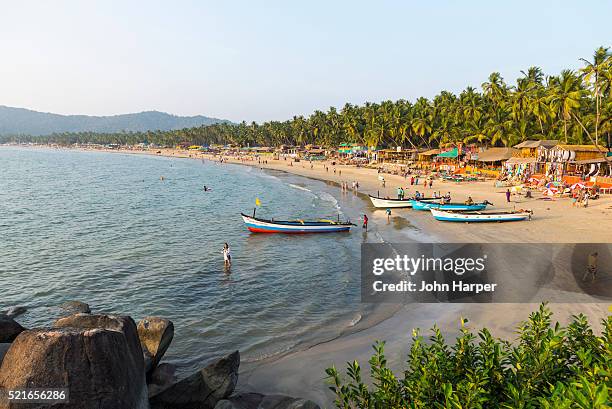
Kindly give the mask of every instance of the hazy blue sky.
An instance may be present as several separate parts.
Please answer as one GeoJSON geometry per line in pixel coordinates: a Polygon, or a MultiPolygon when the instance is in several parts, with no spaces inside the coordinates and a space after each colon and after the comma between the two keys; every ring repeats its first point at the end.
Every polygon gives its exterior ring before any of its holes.
{"type": "Polygon", "coordinates": [[[548,74],[579,66],[578,57],[590,57],[595,47],[612,45],[612,1],[362,1],[103,1],[0,1],[0,104],[52,112],[100,115],[155,110],[184,115],[202,114],[238,121],[286,119],[295,114],[309,114],[315,109],[389,99],[431,97],[443,89],[457,92],[470,85],[479,87],[491,71],[500,71],[509,83],[530,65],[538,65],[548,74]]]}

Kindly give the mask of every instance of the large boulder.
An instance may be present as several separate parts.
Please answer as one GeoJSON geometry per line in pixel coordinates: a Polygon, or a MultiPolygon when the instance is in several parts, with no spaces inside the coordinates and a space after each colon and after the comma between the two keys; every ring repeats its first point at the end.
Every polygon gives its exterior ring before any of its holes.
{"type": "Polygon", "coordinates": [[[173,384],[177,382],[176,375],[176,366],[172,364],[168,363],[161,363],[153,370],[147,382],[148,384],[148,392],[149,396],[155,395],[173,384]]]}
{"type": "MultiPolygon", "coordinates": [[[[86,409],[91,408],[108,409],[123,408],[148,409],[148,404],[141,351],[136,335],[135,323],[128,317],[107,318],[105,327],[85,327],[69,326],[47,329],[28,330],[21,333],[15,340],[5,356],[0,369],[0,389],[49,388],[69,388],[69,402],[53,406],[65,409],[86,409]],[[139,348],[134,351],[134,344],[139,348]]],[[[0,402],[0,407],[9,409],[24,407],[14,402],[0,402]]]]}
{"type": "Polygon", "coordinates": [[[216,361],[203,369],[188,377],[172,385],[151,397],[150,401],[152,409],[213,409],[219,400],[226,398],[232,394],[238,379],[238,370],[240,362],[240,356],[238,350],[231,354],[216,361]]]}
{"type": "Polygon", "coordinates": [[[172,322],[166,319],[157,317],[146,317],[137,324],[138,335],[145,357],[145,371],[149,377],[151,372],[159,363],[164,354],[168,348],[174,336],[174,326],[172,322]]]}
{"type": "Polygon", "coordinates": [[[23,327],[10,317],[4,314],[0,314],[0,343],[5,343],[12,342],[24,329],[23,327]]]}

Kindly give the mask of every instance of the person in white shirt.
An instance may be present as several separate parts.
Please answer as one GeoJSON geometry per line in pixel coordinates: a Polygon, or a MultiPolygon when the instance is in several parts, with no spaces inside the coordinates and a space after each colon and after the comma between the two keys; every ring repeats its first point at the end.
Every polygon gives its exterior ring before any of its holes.
{"type": "Polygon", "coordinates": [[[225,266],[227,267],[231,266],[231,255],[230,248],[228,244],[229,243],[225,243],[223,248],[223,252],[224,262],[225,266]]]}

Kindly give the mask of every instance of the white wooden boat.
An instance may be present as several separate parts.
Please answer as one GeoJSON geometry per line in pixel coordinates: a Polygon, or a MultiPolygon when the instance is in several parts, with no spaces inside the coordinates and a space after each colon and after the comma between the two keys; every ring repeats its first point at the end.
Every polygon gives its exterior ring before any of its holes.
{"type": "MultiPolygon", "coordinates": [[[[369,197],[374,207],[379,208],[412,208],[413,204],[412,205],[413,198],[399,199],[393,199],[377,197],[369,195],[369,197]]],[[[426,202],[440,199],[425,198],[418,201],[426,202]]]]}
{"type": "Polygon", "coordinates": [[[529,210],[509,211],[481,211],[459,212],[444,211],[435,209],[430,209],[432,215],[435,219],[440,221],[461,222],[504,222],[530,220],[533,212],[529,210]]]}

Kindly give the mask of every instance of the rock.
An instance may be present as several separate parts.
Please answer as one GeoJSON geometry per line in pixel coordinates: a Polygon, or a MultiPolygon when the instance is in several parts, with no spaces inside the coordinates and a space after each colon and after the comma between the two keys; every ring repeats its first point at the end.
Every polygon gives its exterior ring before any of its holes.
{"type": "MultiPolygon", "coordinates": [[[[141,350],[136,335],[135,323],[128,317],[107,317],[98,321],[105,325],[97,328],[70,326],[47,329],[28,330],[21,333],[15,340],[5,356],[0,369],[0,389],[47,388],[68,388],[70,404],[57,406],[73,409],[97,408],[101,409],[122,408],[147,409],[148,405],[141,350]],[[132,351],[135,344],[137,351],[132,351]]],[[[21,404],[0,402],[0,407],[8,409],[25,407],[21,404]]]]}
{"type": "Polygon", "coordinates": [[[150,397],[160,392],[175,383],[177,379],[175,375],[176,371],[176,366],[172,364],[168,363],[161,363],[152,371],[148,385],[148,393],[150,397]]]}
{"type": "Polygon", "coordinates": [[[79,301],[69,301],[60,305],[59,307],[64,315],[67,316],[79,313],[83,313],[87,314],[91,313],[89,305],[83,302],[79,301]]]}
{"type": "Polygon", "coordinates": [[[190,376],[172,385],[151,397],[150,401],[152,409],[213,409],[219,400],[226,398],[232,394],[238,379],[238,370],[240,362],[240,356],[238,350],[231,354],[218,360],[210,365],[190,376]]]}
{"type": "Polygon", "coordinates": [[[164,354],[168,348],[173,338],[174,332],[174,326],[172,322],[166,319],[155,317],[146,317],[138,323],[137,327],[138,335],[145,357],[145,371],[149,377],[151,372],[159,363],[164,354]]]}
{"type": "Polygon", "coordinates": [[[12,344],[10,343],[0,343],[0,366],[6,353],[12,344]]]}
{"type": "Polygon", "coordinates": [[[293,398],[288,396],[280,395],[271,395],[267,396],[264,396],[257,409],[321,409],[318,405],[312,401],[304,399],[297,398],[293,398]]]}
{"type": "Polygon", "coordinates": [[[215,409],[257,409],[260,403],[264,397],[264,395],[257,393],[245,393],[243,394],[237,395],[227,399],[220,400],[215,407],[215,409]]]}
{"type": "Polygon", "coordinates": [[[21,315],[27,311],[27,307],[23,306],[11,306],[13,307],[9,307],[5,314],[10,318],[14,318],[20,315],[21,315]]]}
{"type": "Polygon", "coordinates": [[[4,314],[0,314],[0,343],[4,343],[11,342],[25,329],[10,317],[4,314]]]}

